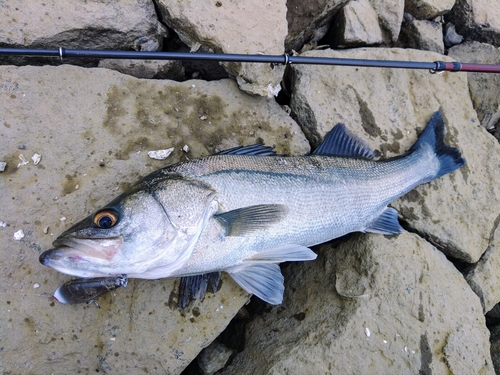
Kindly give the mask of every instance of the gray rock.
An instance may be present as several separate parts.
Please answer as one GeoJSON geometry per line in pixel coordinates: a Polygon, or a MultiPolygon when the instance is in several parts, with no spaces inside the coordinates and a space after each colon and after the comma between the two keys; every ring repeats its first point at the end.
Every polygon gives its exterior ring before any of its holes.
{"type": "Polygon", "coordinates": [[[468,0],[456,0],[456,3],[450,12],[445,15],[446,21],[451,22],[455,25],[459,34],[466,36],[466,40],[472,40],[492,44],[496,46],[500,46],[500,8],[497,0],[484,0],[480,1],[468,0]]]}
{"type": "MultiPolygon", "coordinates": [[[[500,101],[498,94],[500,87],[500,78],[497,74],[477,73],[467,73],[470,95],[475,109],[482,126],[489,130],[495,129],[499,127],[500,101]]],[[[465,63],[492,64],[500,64],[500,51],[495,46],[483,43],[475,42],[467,42],[449,49],[449,55],[459,61],[465,63]]]]}
{"type": "Polygon", "coordinates": [[[369,0],[353,0],[346,4],[335,18],[331,37],[333,46],[344,48],[349,47],[377,45],[383,42],[382,32],[379,25],[377,14],[370,4],[369,0]]]}
{"type": "MultiPolygon", "coordinates": [[[[184,43],[194,50],[200,49],[220,53],[269,54],[279,55],[284,53],[284,42],[287,34],[286,9],[286,4],[285,0],[260,2],[202,1],[173,1],[159,0],[157,4],[163,20],[170,27],[176,31],[184,43]]],[[[284,66],[277,66],[273,68],[268,64],[242,63],[223,63],[224,68],[232,76],[236,77],[240,88],[249,93],[264,96],[272,95],[272,91],[279,86],[284,70],[284,66]]]]}
{"type": "Polygon", "coordinates": [[[403,19],[405,2],[404,0],[370,0],[370,3],[378,15],[378,19],[384,35],[385,43],[389,45],[397,41],[400,33],[401,25],[403,19]]]}
{"type": "Polygon", "coordinates": [[[49,249],[54,238],[70,226],[113,198],[138,178],[170,163],[209,154],[238,145],[260,142],[275,146],[279,154],[303,154],[309,152],[309,145],[298,126],[275,102],[242,93],[232,80],[178,82],[138,79],[106,69],[87,69],[67,65],[59,67],[0,67],[0,122],[3,146],[0,150],[0,160],[7,162],[7,168],[0,176],[1,205],[0,218],[7,226],[0,226],[0,301],[1,373],[76,373],[137,374],[146,372],[178,374],[219,334],[248,299],[248,295],[224,274],[221,290],[214,294],[208,293],[204,301],[194,303],[184,312],[175,307],[179,282],[175,279],[149,280],[130,280],[129,285],[99,299],[100,310],[93,305],[61,305],[50,296],[55,289],[70,278],[40,264],[38,258],[40,252],[49,249]],[[165,161],[152,160],[147,155],[147,151],[174,147],[176,151],[165,161]],[[35,152],[43,156],[37,166],[32,163],[16,168],[21,152],[28,161],[35,152]],[[14,233],[22,229],[25,237],[19,241],[12,240],[14,233]],[[185,144],[189,146],[189,153],[181,151],[185,144]]]}
{"type": "Polygon", "coordinates": [[[304,45],[314,39],[317,30],[322,30],[322,36],[325,35],[333,18],[349,0],[313,0],[309,1],[297,0],[287,0],[287,12],[286,16],[288,24],[288,34],[285,41],[285,49],[287,52],[296,51],[300,51],[304,45]]]}
{"type": "MultiPolygon", "coordinates": [[[[291,108],[315,148],[326,133],[338,122],[343,122],[371,145],[384,158],[400,155],[410,148],[434,111],[441,109],[448,130],[447,139],[449,143],[459,147],[467,161],[466,165],[458,171],[414,190],[394,203],[402,218],[416,231],[453,257],[469,262],[477,262],[489,245],[490,234],[496,225],[500,195],[500,183],[497,168],[500,163],[500,149],[496,141],[480,126],[470,99],[466,76],[462,74],[445,73],[441,75],[431,75],[427,71],[345,67],[315,67],[294,65],[292,69],[292,86],[291,108]],[[488,181],[485,186],[477,181],[488,181]]],[[[411,50],[377,48],[342,51],[309,51],[306,56],[346,58],[425,61],[451,60],[436,53],[411,50]]]]}
{"type": "Polygon", "coordinates": [[[441,15],[448,13],[452,8],[455,4],[455,0],[405,0],[405,11],[411,14],[418,19],[425,20],[429,20],[441,15]]]}
{"type": "Polygon", "coordinates": [[[234,354],[234,350],[233,350],[218,342],[214,340],[207,348],[203,349],[197,358],[197,362],[201,371],[205,375],[212,375],[218,371],[224,368],[230,357],[234,354]]]}
{"type": "Polygon", "coordinates": [[[411,20],[413,21],[403,23],[400,38],[400,43],[407,48],[411,48],[435,52],[442,54],[444,54],[444,47],[442,25],[439,23],[433,21],[419,20],[411,20]]]}
{"type": "MultiPolygon", "coordinates": [[[[5,47],[26,48],[49,48],[54,49],[60,46],[66,48],[99,49],[134,49],[139,41],[149,40],[160,48],[166,31],[158,21],[153,2],[146,0],[121,0],[119,6],[111,2],[103,1],[77,1],[65,0],[59,1],[53,0],[28,2],[22,4],[14,0],[6,0],[1,3],[0,22],[0,44],[5,47]]],[[[84,64],[83,60],[73,60],[77,63],[84,64]]],[[[50,60],[44,59],[45,63],[50,60]]]]}
{"type": "Polygon", "coordinates": [[[248,373],[257,374],[439,374],[495,374],[489,352],[489,333],[485,326],[481,306],[477,297],[470,289],[461,275],[443,254],[417,235],[406,233],[390,238],[378,235],[355,235],[339,244],[321,246],[317,261],[292,264],[284,268],[286,286],[283,304],[272,308],[270,312],[258,316],[248,324],[245,349],[234,358],[224,375],[248,373]]]}
{"type": "Polygon", "coordinates": [[[462,35],[460,35],[456,32],[455,25],[450,22],[449,22],[445,25],[444,38],[444,43],[447,48],[460,44],[463,40],[464,39],[462,35]]]}

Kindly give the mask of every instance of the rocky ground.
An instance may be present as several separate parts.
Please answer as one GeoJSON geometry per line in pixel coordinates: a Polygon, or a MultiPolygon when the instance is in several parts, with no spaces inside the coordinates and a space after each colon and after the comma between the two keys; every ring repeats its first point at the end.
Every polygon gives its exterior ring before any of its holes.
{"type": "MultiPolygon", "coordinates": [[[[500,221],[500,112],[499,99],[500,77],[494,74],[460,73],[430,74],[426,71],[305,65],[273,66],[268,64],[103,60],[80,60],[25,57],[0,57],[0,368],[4,374],[72,373],[235,374],[358,374],[363,373],[436,374],[500,374],[500,235],[497,228],[500,221]],[[117,195],[140,177],[169,163],[209,154],[238,145],[260,142],[275,146],[278,153],[297,155],[309,153],[335,124],[341,121],[373,147],[381,159],[400,155],[410,148],[434,111],[441,110],[446,123],[448,143],[461,149],[468,165],[453,173],[416,189],[394,203],[406,232],[394,237],[357,233],[315,248],[319,258],[312,262],[284,264],[285,294],[282,306],[271,306],[251,297],[224,275],[220,290],[182,310],[177,307],[178,279],[131,280],[129,285],[99,299],[99,305],[61,305],[51,297],[55,289],[70,278],[39,264],[38,257],[62,231],[117,195]],[[149,158],[148,151],[174,147],[174,152],[165,162],[149,158]]],[[[299,54],[307,56],[419,61],[454,61],[500,64],[500,7],[497,1],[446,0],[210,1],[125,0],[120,2],[72,1],[19,2],[8,0],[0,2],[0,47],[155,50],[230,53],[299,54]]]]}

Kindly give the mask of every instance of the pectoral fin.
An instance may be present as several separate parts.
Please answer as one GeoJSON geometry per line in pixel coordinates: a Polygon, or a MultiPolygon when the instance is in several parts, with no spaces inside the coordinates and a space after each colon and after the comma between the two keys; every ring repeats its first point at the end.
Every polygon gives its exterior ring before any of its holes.
{"type": "Polygon", "coordinates": [[[288,210],[285,205],[277,204],[271,204],[267,205],[258,205],[246,207],[238,209],[215,215],[215,217],[226,229],[226,236],[243,236],[255,231],[264,229],[284,218],[288,210]]]}
{"type": "Polygon", "coordinates": [[[398,218],[398,212],[393,208],[387,207],[383,212],[366,230],[368,232],[387,235],[399,234],[404,230],[399,223],[398,218]]]}
{"type": "Polygon", "coordinates": [[[220,272],[213,272],[211,273],[189,276],[182,277],[180,282],[178,304],[179,307],[183,308],[187,307],[190,301],[198,299],[202,300],[204,297],[209,283],[214,293],[217,289],[220,281],[220,272]]]}
{"type": "Polygon", "coordinates": [[[233,279],[246,291],[255,295],[266,302],[274,305],[279,304],[282,302],[284,290],[284,278],[277,264],[267,263],[254,263],[242,268],[238,266],[238,270],[228,272],[233,279]]]}

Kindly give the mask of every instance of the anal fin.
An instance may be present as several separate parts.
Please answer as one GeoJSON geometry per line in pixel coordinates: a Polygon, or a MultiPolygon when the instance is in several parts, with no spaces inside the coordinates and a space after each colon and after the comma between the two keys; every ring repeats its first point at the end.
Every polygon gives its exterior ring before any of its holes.
{"type": "Polygon", "coordinates": [[[227,271],[234,280],[246,291],[255,295],[264,301],[274,305],[280,304],[283,300],[284,286],[284,278],[278,265],[271,263],[253,263],[243,267],[238,267],[233,271],[229,270],[227,271]]]}
{"type": "Polygon", "coordinates": [[[366,227],[366,232],[368,232],[386,235],[392,235],[402,233],[403,229],[399,223],[398,218],[398,212],[394,208],[386,207],[382,214],[367,228],[366,227]]]}

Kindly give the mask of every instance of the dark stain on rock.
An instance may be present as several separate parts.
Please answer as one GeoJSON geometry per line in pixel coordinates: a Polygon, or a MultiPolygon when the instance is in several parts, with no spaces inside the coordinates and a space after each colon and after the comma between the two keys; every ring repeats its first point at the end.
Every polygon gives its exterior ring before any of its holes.
{"type": "Polygon", "coordinates": [[[65,181],[63,184],[63,189],[61,195],[64,196],[69,194],[75,191],[78,184],[78,182],[77,178],[78,172],[74,172],[72,176],[68,174],[65,176],[65,181]]]}
{"type": "Polygon", "coordinates": [[[304,320],[306,316],[305,312],[299,312],[301,313],[294,314],[293,317],[295,319],[298,321],[302,321],[304,320]]]}
{"type": "Polygon", "coordinates": [[[419,375],[432,375],[432,368],[431,370],[430,365],[432,362],[432,354],[431,349],[428,342],[427,334],[425,334],[420,336],[420,341],[421,363],[421,367],[419,371],[419,375]]]}
{"type": "Polygon", "coordinates": [[[359,104],[362,123],[363,128],[370,136],[375,137],[379,137],[382,135],[382,131],[378,126],[372,112],[369,107],[367,102],[366,102],[356,93],[357,100],[359,104]]]}

